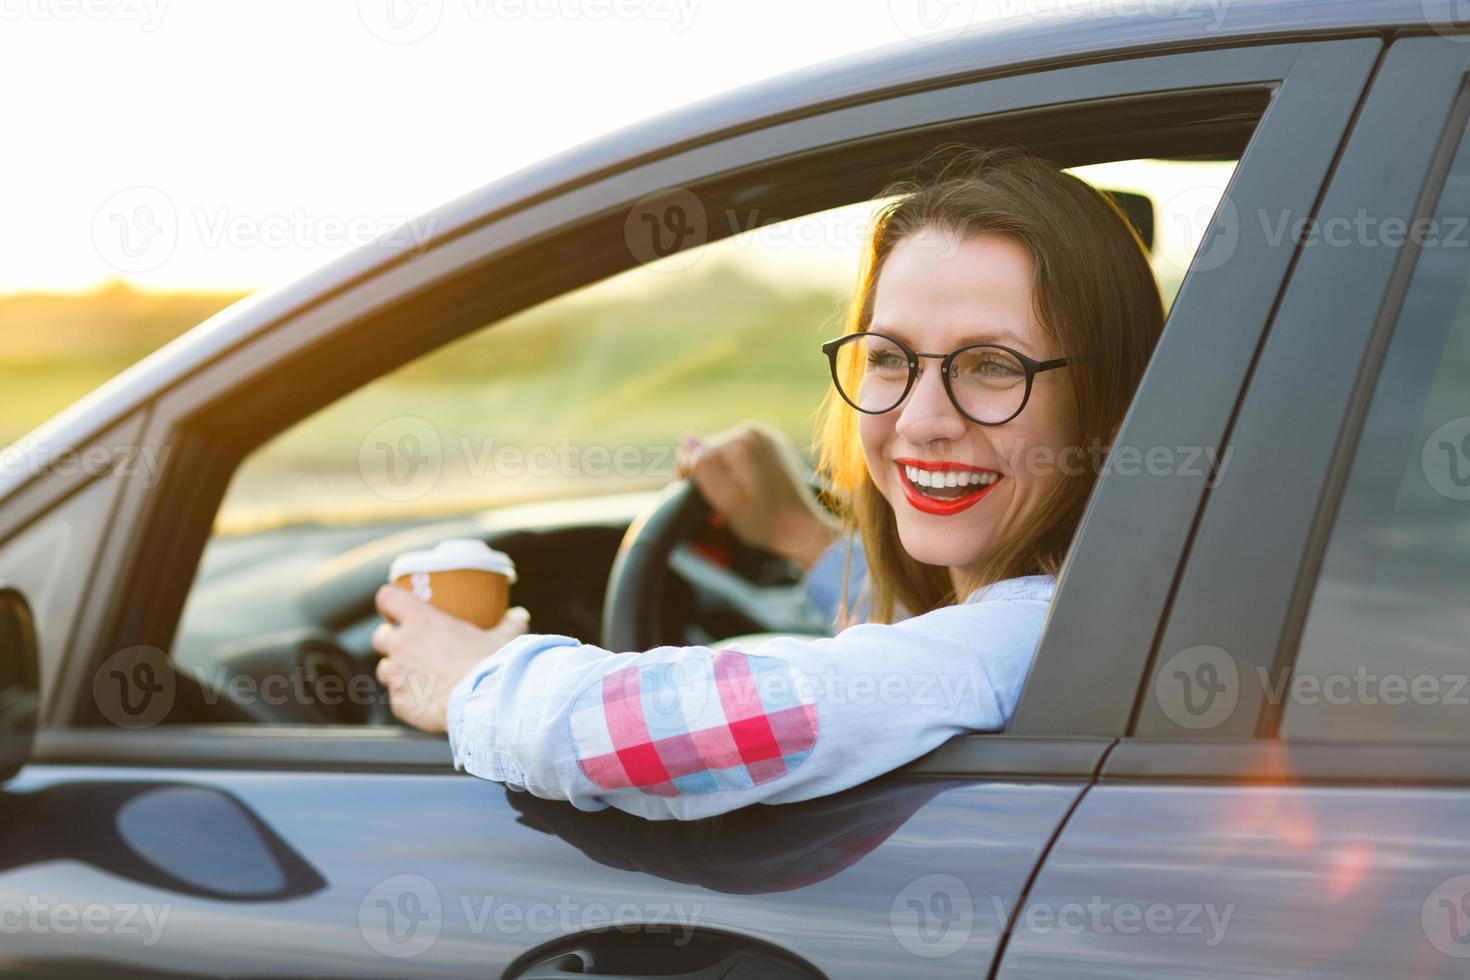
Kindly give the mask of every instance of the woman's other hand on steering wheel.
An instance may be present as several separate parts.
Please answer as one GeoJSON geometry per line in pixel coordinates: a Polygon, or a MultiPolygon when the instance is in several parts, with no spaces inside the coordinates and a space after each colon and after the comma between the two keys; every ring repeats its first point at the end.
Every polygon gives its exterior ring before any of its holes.
{"type": "Polygon", "coordinates": [[[528,630],[529,612],[522,607],[513,607],[491,629],[483,629],[444,612],[396,585],[380,586],[375,598],[376,608],[385,620],[372,635],[372,647],[383,656],[376,669],[377,678],[389,692],[392,711],[397,718],[422,730],[438,733],[446,732],[448,699],[455,685],[479,662],[528,630]]]}
{"type": "Polygon", "coordinates": [[[810,490],[797,453],[782,433],[760,423],[748,422],[703,439],[691,435],[683,438],[676,461],[676,476],[691,477],[712,508],[726,518],[734,535],[747,546],[789,558],[807,571],[840,534],[838,522],[823,509],[810,490]]]}

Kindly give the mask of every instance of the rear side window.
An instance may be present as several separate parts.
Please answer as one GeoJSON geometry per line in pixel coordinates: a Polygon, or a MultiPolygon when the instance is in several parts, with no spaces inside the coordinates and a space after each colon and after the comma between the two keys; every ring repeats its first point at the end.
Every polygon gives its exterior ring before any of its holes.
{"type": "Polygon", "coordinates": [[[1428,741],[1470,741],[1470,287],[1470,136],[1463,137],[1433,216],[1410,225],[1404,236],[1420,245],[1419,255],[1368,410],[1307,617],[1289,691],[1278,691],[1284,705],[1281,732],[1284,737],[1428,741]]]}

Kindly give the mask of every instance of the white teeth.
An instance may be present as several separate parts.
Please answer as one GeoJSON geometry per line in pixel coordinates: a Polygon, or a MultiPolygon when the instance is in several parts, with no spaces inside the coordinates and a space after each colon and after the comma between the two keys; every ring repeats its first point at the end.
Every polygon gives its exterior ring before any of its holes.
{"type": "Polygon", "coordinates": [[[911,482],[919,486],[932,488],[961,487],[972,485],[989,485],[999,480],[999,474],[969,470],[961,471],[929,471],[910,465],[905,465],[904,470],[907,477],[911,482]]]}

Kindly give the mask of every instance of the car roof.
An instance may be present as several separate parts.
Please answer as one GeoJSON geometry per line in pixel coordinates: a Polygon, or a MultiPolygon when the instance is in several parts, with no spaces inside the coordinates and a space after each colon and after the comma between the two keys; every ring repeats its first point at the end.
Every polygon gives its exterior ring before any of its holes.
{"type": "MultiPolygon", "coordinates": [[[[1053,13],[982,22],[951,38],[902,42],[785,74],[663,114],[557,154],[448,203],[415,220],[411,228],[433,230],[428,242],[394,231],[279,289],[254,295],[232,305],[145,358],[22,439],[19,444],[50,456],[82,445],[160,393],[237,345],[362,280],[423,250],[535,202],[669,153],[786,119],[895,94],[1042,65],[1077,63],[1137,52],[1208,46],[1247,40],[1291,40],[1380,31],[1395,28],[1429,30],[1426,0],[1031,0],[1012,0],[1016,5],[1053,13]]],[[[32,453],[11,453],[0,473],[0,498],[8,495],[36,474],[9,460],[35,458],[32,453]]]]}

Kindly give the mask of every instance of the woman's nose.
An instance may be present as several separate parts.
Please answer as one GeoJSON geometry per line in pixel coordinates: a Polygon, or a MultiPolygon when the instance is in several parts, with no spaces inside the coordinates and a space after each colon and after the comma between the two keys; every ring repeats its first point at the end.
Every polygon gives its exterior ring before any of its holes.
{"type": "Polygon", "coordinates": [[[896,429],[905,440],[914,445],[922,445],[938,439],[959,439],[965,435],[967,422],[959,413],[944,387],[942,376],[937,364],[923,364],[911,390],[900,408],[896,429]]]}

